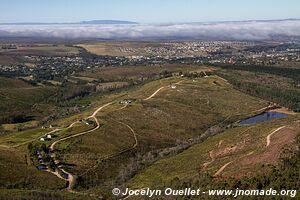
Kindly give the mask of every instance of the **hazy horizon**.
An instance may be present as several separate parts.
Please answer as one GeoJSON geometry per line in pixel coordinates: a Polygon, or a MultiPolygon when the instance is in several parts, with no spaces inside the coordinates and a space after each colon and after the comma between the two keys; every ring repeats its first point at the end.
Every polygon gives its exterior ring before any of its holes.
{"type": "Polygon", "coordinates": [[[167,0],[163,1],[155,0],[151,1],[131,0],[126,1],[116,0],[105,1],[89,0],[84,1],[76,0],[43,0],[45,1],[33,0],[24,1],[16,0],[2,0],[1,4],[0,23],[21,23],[26,22],[49,23],[71,23],[90,20],[119,20],[132,21],[142,23],[180,23],[201,22],[224,21],[266,20],[287,19],[295,18],[300,20],[300,11],[299,13],[300,2],[296,0],[291,0],[287,2],[283,0],[246,0],[242,1],[238,0],[213,0],[209,1],[201,0],[167,0]]]}
{"type": "Polygon", "coordinates": [[[292,0],[288,2],[281,0],[246,0],[242,1],[238,0],[213,0],[209,1],[199,0],[167,0],[163,1],[155,0],[151,1],[131,0],[126,1],[116,0],[106,1],[88,0],[84,1],[76,0],[47,0],[43,1],[33,0],[24,1],[16,0],[5,0],[1,2],[2,11],[0,14],[0,37],[26,37],[59,38],[71,39],[80,38],[115,39],[142,39],[146,38],[157,39],[176,39],[180,38],[191,39],[215,39],[238,40],[272,40],[278,38],[300,38],[300,11],[299,13],[300,1],[292,0]],[[139,23],[136,24],[124,22],[80,23],[79,22],[93,20],[119,20],[139,23]]]}
{"type": "Polygon", "coordinates": [[[67,39],[86,38],[109,39],[179,39],[192,39],[233,40],[272,40],[280,38],[300,38],[300,20],[279,20],[277,21],[261,21],[227,22],[199,23],[185,23],[163,24],[63,24],[23,25],[0,25],[0,37],[26,37],[49,38],[62,38],[67,39]]]}
{"type": "Polygon", "coordinates": [[[283,21],[296,20],[300,20],[300,18],[281,18],[279,19],[255,19],[235,20],[220,20],[204,21],[178,22],[142,22],[129,20],[119,19],[90,19],[82,20],[71,22],[53,22],[49,21],[41,22],[36,21],[12,22],[0,22],[0,25],[12,25],[35,24],[39,25],[39,24],[43,25],[44,24],[84,24],[84,22],[91,23],[91,24],[96,21],[99,21],[99,25],[101,21],[106,22],[112,21],[117,23],[115,24],[119,24],[116,22],[129,22],[128,24],[132,23],[139,24],[148,24],[157,25],[176,24],[193,24],[197,23],[201,24],[212,23],[218,23],[237,22],[253,22],[258,21],[256,22],[267,21],[283,21]]]}

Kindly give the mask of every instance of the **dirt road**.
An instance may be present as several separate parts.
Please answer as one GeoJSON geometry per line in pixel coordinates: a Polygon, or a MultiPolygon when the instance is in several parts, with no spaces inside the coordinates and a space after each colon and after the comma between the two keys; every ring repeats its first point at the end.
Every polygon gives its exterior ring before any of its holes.
{"type": "MultiPolygon", "coordinates": [[[[90,130],[86,131],[76,134],[62,138],[54,142],[50,145],[51,155],[53,158],[54,162],[60,162],[56,159],[54,151],[55,149],[55,145],[63,141],[80,136],[90,133],[100,128],[100,124],[96,116],[101,110],[110,105],[114,102],[110,102],[96,109],[93,113],[93,114],[86,118],[87,119],[91,119],[91,118],[95,121],[96,125],[96,127],[90,130]]],[[[65,170],[61,168],[54,170],[54,172],[48,169],[47,171],[55,175],[60,178],[65,180],[69,183],[67,188],[70,192],[74,191],[72,189],[75,183],[75,179],[73,175],[65,170]],[[68,175],[68,178],[63,178],[65,177],[61,176],[58,170],[61,170],[61,172],[68,175]]],[[[122,122],[118,122],[126,126],[132,133],[134,137],[135,141],[135,142],[133,146],[127,149],[125,149],[115,154],[104,157],[107,158],[113,157],[115,156],[125,152],[134,148],[138,145],[138,141],[137,136],[134,130],[129,125],[122,122]]],[[[163,86],[158,89],[152,94],[148,97],[143,100],[148,100],[152,98],[161,90],[167,87],[168,86],[163,86]]],[[[68,128],[70,128],[79,122],[77,121],[69,125],[68,128]]],[[[184,80],[182,80],[174,84],[179,84],[184,80]]],[[[122,109],[126,108],[127,104],[121,108],[122,109]]],[[[57,130],[53,130],[53,132],[61,130],[59,129],[55,129],[57,130]]]]}
{"type": "MultiPolygon", "coordinates": [[[[161,90],[168,87],[169,86],[163,86],[158,89],[152,94],[148,97],[142,100],[146,101],[152,98],[161,90]]],[[[177,85],[184,81],[185,80],[182,80],[176,83],[174,84],[177,85]]]]}
{"type": "Polygon", "coordinates": [[[220,168],[213,176],[214,177],[215,177],[222,173],[225,168],[233,162],[234,161],[231,161],[227,163],[220,168]]]}
{"type": "Polygon", "coordinates": [[[153,94],[148,97],[144,99],[146,101],[154,97],[158,92],[166,87],[167,86],[162,86],[164,87],[161,87],[154,92],[153,94]]]}
{"type": "Polygon", "coordinates": [[[50,147],[50,150],[54,150],[54,146],[58,143],[65,140],[76,137],[92,132],[100,128],[100,124],[96,116],[98,112],[102,110],[104,108],[112,104],[112,102],[107,104],[106,104],[98,108],[91,116],[87,117],[87,119],[93,118],[95,121],[97,126],[94,128],[90,130],[86,131],[73,135],[63,138],[60,139],[52,143],[50,147]]]}
{"type": "Polygon", "coordinates": [[[270,145],[271,141],[271,136],[280,130],[286,127],[287,126],[283,126],[278,128],[277,129],[268,135],[266,139],[267,141],[266,147],[267,146],[268,147],[270,145]]]}
{"type": "MultiPolygon", "coordinates": [[[[94,131],[100,128],[100,124],[96,116],[98,112],[102,110],[104,108],[112,104],[114,102],[110,102],[100,107],[90,116],[87,119],[93,118],[95,121],[97,125],[96,127],[90,130],[86,131],[73,135],[63,138],[60,139],[52,143],[49,148],[50,148],[51,152],[52,152],[51,155],[56,163],[58,161],[55,156],[55,153],[53,153],[55,148],[55,145],[62,141],[64,141],[68,139],[76,137],[81,136],[94,131]]],[[[72,190],[72,186],[73,186],[75,181],[74,176],[70,173],[61,168],[59,169],[64,173],[68,175],[68,178],[66,179],[61,176],[58,172],[58,170],[57,170],[54,172],[50,170],[46,170],[48,171],[63,179],[69,182],[67,190],[72,190]]],[[[74,122],[68,127],[71,127],[78,122],[74,122]]]]}

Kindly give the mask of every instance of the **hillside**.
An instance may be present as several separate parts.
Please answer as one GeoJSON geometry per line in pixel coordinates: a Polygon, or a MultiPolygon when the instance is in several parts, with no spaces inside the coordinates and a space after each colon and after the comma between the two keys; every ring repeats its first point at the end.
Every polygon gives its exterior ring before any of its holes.
{"type": "Polygon", "coordinates": [[[140,173],[129,182],[129,186],[136,188],[142,188],[167,185],[177,179],[183,181],[206,173],[216,177],[235,177],[240,179],[242,177],[252,177],[260,173],[265,173],[273,169],[266,167],[270,165],[277,165],[280,161],[283,148],[292,147],[298,133],[300,133],[300,126],[298,122],[300,117],[299,115],[293,115],[287,118],[261,123],[255,125],[238,127],[227,130],[221,134],[208,139],[202,143],[198,144],[187,150],[173,157],[163,159],[155,163],[144,171],[140,173]],[[267,140],[268,136],[270,140],[268,144],[267,140]]]}
{"type": "MultiPolygon", "coordinates": [[[[159,149],[166,152],[170,151],[175,155],[189,146],[187,141],[196,142],[199,138],[210,127],[216,125],[220,126],[227,124],[254,114],[269,104],[265,101],[248,96],[235,90],[225,81],[218,77],[211,76],[207,78],[190,79],[172,78],[164,79],[149,83],[139,88],[123,93],[122,97],[114,97],[112,105],[108,106],[96,116],[101,122],[101,128],[80,137],[60,142],[57,147],[58,155],[68,171],[78,176],[77,185],[76,189],[82,189],[93,188],[92,192],[104,192],[112,187],[111,183],[118,184],[128,179],[135,172],[128,168],[130,166],[134,164],[134,160],[149,152],[154,152],[159,149]],[[126,106],[119,103],[122,99],[133,99],[134,102],[126,106]],[[175,147],[173,152],[169,150],[175,147]]],[[[98,102],[98,105],[103,105],[109,102],[107,98],[103,103],[98,102]]],[[[154,156],[154,160],[160,158],[154,156]]],[[[145,162],[151,162],[151,159],[145,162]]]]}
{"type": "Polygon", "coordinates": [[[0,189],[7,188],[16,189],[21,188],[27,190],[34,190],[38,189],[51,190],[58,190],[64,188],[65,182],[59,180],[47,173],[42,172],[37,170],[35,167],[30,164],[30,158],[24,150],[18,149],[10,149],[4,148],[0,145],[0,158],[1,162],[0,169],[0,174],[1,178],[0,183],[0,189]]]}
{"type": "Polygon", "coordinates": [[[55,93],[55,88],[50,86],[34,86],[27,83],[21,80],[10,78],[4,78],[0,77],[0,111],[1,109],[0,118],[0,124],[7,123],[21,123],[29,121],[35,119],[38,113],[33,110],[39,106],[36,105],[45,103],[45,99],[46,99],[55,93]]]}
{"type": "MultiPolygon", "coordinates": [[[[269,173],[271,168],[261,166],[278,165],[281,157],[282,148],[287,145],[292,147],[300,128],[298,124],[299,115],[294,114],[284,118],[246,126],[238,126],[235,122],[260,113],[269,108],[270,102],[248,95],[237,90],[226,80],[216,75],[203,76],[201,71],[212,70],[205,67],[187,67],[183,69],[187,77],[177,76],[178,66],[169,66],[156,69],[152,72],[158,74],[162,69],[174,70],[175,74],[170,77],[150,80],[145,83],[108,93],[95,93],[77,100],[91,102],[89,107],[79,113],[56,119],[51,123],[53,127],[37,128],[2,135],[0,139],[0,147],[3,152],[0,156],[5,166],[10,166],[11,175],[7,176],[3,176],[2,189],[14,184],[15,195],[19,194],[17,190],[25,187],[30,191],[36,189],[46,189],[54,192],[66,187],[70,191],[78,192],[77,198],[81,195],[101,195],[107,198],[111,198],[111,189],[117,186],[126,185],[132,188],[138,188],[169,185],[175,182],[188,181],[199,175],[207,175],[214,180],[225,178],[256,177],[258,169],[269,173]],[[57,170],[64,170],[72,179],[61,178],[54,172],[36,170],[37,162],[34,152],[34,148],[51,149],[47,159],[50,166],[54,163],[57,170]],[[59,184],[37,186],[26,179],[17,184],[18,177],[23,173],[30,174],[36,182],[43,181],[46,177],[51,177],[50,181],[55,182],[59,179],[59,184]],[[49,141],[38,140],[48,134],[53,135],[49,141]],[[193,78],[188,74],[189,70],[200,76],[193,78]],[[23,171],[26,164],[29,171],[23,171]],[[21,156],[25,158],[23,163],[21,156]]],[[[135,67],[115,68],[111,67],[102,69],[95,72],[87,70],[73,77],[82,78],[88,82],[105,78],[109,81],[124,81],[123,77],[125,72],[136,80],[138,76],[145,77],[151,72],[141,70],[134,71],[135,67]]],[[[8,94],[15,90],[15,94],[31,90],[53,88],[53,86],[33,86],[17,79],[2,78],[1,81],[11,85],[0,89],[8,94]]],[[[37,100],[28,97],[28,106],[30,101],[37,100]]],[[[27,97],[22,93],[22,98],[27,97]]],[[[17,107],[12,105],[10,109],[17,107]]],[[[48,91],[43,91],[49,95],[48,91]]]]}

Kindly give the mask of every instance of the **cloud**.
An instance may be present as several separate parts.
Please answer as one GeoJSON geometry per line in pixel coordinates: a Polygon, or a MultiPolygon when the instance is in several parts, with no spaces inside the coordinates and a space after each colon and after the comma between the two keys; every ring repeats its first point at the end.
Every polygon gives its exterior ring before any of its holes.
{"type": "Polygon", "coordinates": [[[198,23],[164,24],[140,24],[118,25],[105,25],[63,24],[41,25],[0,25],[0,37],[29,37],[52,38],[64,38],[68,39],[87,38],[112,39],[145,39],[149,38],[156,39],[174,39],[178,38],[191,39],[212,39],[235,40],[268,40],[273,39],[276,37],[300,37],[300,20],[282,20],[280,21],[257,21],[235,22],[198,23]]]}

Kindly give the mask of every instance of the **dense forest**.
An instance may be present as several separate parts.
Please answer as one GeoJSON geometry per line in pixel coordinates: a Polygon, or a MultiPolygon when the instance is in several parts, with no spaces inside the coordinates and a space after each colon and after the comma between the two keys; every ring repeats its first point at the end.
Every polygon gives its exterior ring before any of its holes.
{"type": "Polygon", "coordinates": [[[247,65],[227,65],[224,64],[220,65],[213,65],[213,66],[224,69],[237,70],[249,71],[259,73],[257,72],[271,74],[288,77],[288,78],[292,78],[295,82],[300,83],[300,69],[295,68],[279,67],[265,66],[247,65]]]}
{"type": "Polygon", "coordinates": [[[237,89],[254,96],[262,98],[269,101],[274,102],[278,104],[289,108],[297,112],[300,112],[300,69],[279,67],[257,66],[242,66],[229,65],[225,66],[216,66],[219,68],[216,73],[230,82],[237,89]],[[270,79],[271,76],[274,79],[270,79]]]}

